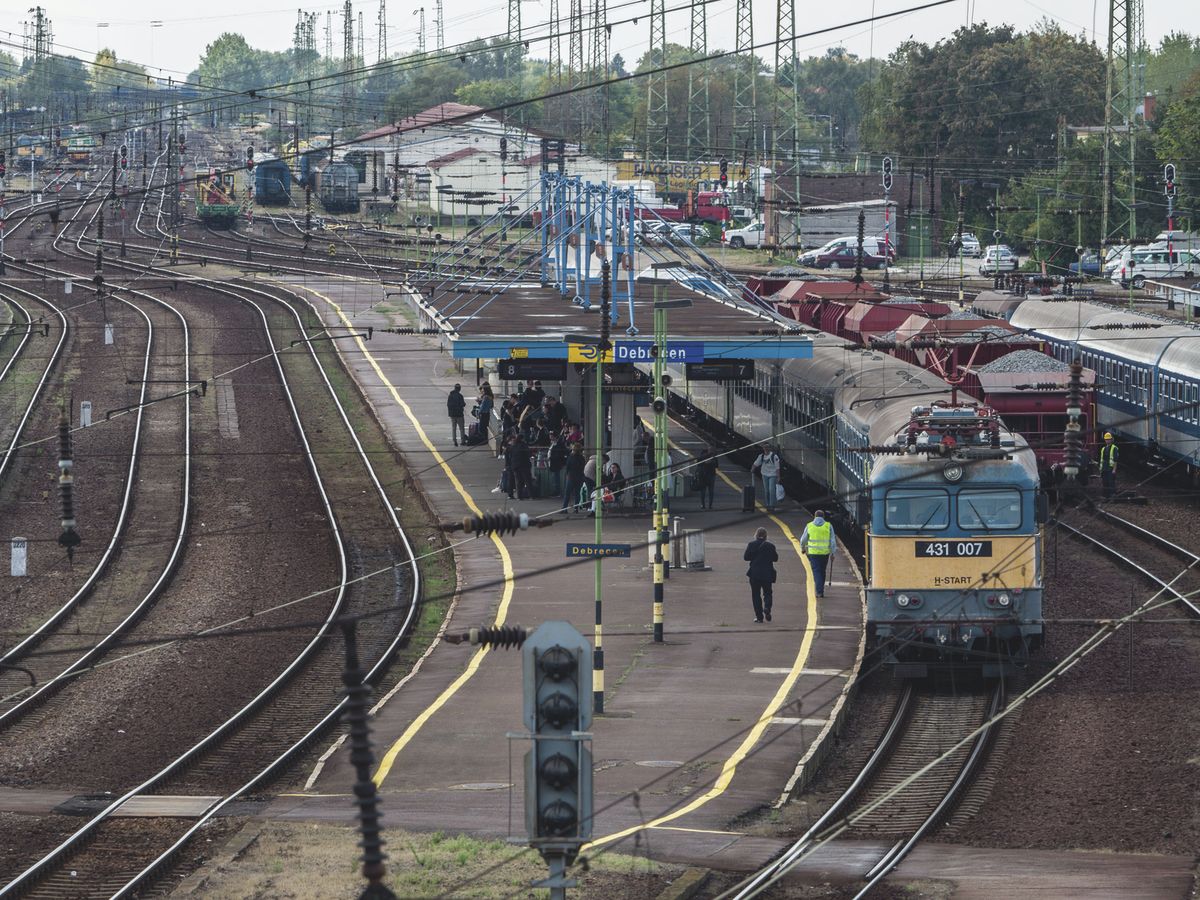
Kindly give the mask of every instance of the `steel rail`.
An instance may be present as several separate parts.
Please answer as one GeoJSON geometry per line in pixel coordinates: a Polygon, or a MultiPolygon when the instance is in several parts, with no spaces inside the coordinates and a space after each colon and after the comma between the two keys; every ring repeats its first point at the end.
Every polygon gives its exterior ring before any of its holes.
{"type": "MultiPolygon", "coordinates": [[[[59,318],[60,332],[58,341],[53,349],[47,356],[47,362],[31,394],[25,409],[15,427],[12,436],[0,457],[0,481],[4,478],[20,444],[21,439],[55,367],[60,359],[70,330],[68,320],[58,308],[29,292],[11,285],[6,285],[6,289],[25,294],[43,304],[59,318]]],[[[15,362],[24,345],[15,353],[10,365],[15,362]]],[[[9,372],[6,366],[5,375],[9,372]]],[[[32,316],[29,324],[32,326],[32,316]]]]}
{"type": "MultiPolygon", "coordinates": [[[[181,557],[190,515],[191,469],[191,396],[184,397],[184,445],[183,478],[179,524],[171,552],[154,583],[132,610],[99,641],[55,676],[0,714],[0,728],[10,725],[47,698],[64,683],[84,671],[113,645],[151,606],[175,570],[181,557]]],[[[0,657],[0,663],[11,664],[24,656],[51,633],[54,628],[82,602],[105,572],[119,547],[132,507],[145,414],[140,405],[136,413],[134,437],[121,505],[112,535],[98,563],[79,590],[37,628],[0,657]]],[[[146,321],[147,337],[140,398],[144,404],[148,389],[148,379],[154,344],[154,326],[150,318],[136,303],[114,296],[115,300],[129,306],[146,321]]],[[[190,334],[185,318],[171,305],[148,294],[132,292],[137,296],[161,306],[180,320],[184,343],[184,377],[191,377],[190,334]]]]}
{"type": "MultiPolygon", "coordinates": [[[[113,900],[130,897],[168,863],[170,859],[214,817],[232,802],[256,789],[271,778],[341,717],[347,702],[343,697],[313,727],[243,785],[209,807],[186,832],[115,894],[113,900]]],[[[386,511],[408,554],[412,575],[412,590],[408,610],[393,639],[365,676],[365,682],[373,684],[378,681],[409,634],[418,611],[421,588],[420,574],[415,551],[375,470],[365,449],[360,441],[313,345],[306,341],[313,363],[317,366],[329,395],[336,405],[341,419],[357,450],[386,511]]],[[[250,292],[266,296],[288,309],[302,333],[306,331],[299,314],[287,303],[253,287],[250,292]]]]}
{"type": "Polygon", "coordinates": [[[881,881],[898,866],[924,837],[939,824],[943,817],[954,805],[965,788],[971,781],[984,755],[990,739],[996,728],[996,716],[1003,704],[1004,694],[1003,681],[997,681],[994,687],[992,698],[985,716],[985,726],[977,735],[968,756],[955,780],[937,806],[908,839],[894,846],[866,875],[867,881],[863,888],[855,896],[855,900],[861,900],[881,881]]]}
{"type": "MultiPolygon", "coordinates": [[[[25,870],[0,890],[0,897],[16,896],[42,877],[68,853],[83,842],[129,800],[147,792],[184,767],[216,743],[269,700],[294,677],[327,640],[344,606],[349,579],[349,567],[345,542],[317,464],[283,367],[275,350],[273,356],[283,389],[295,422],[307,463],[314,478],[336,546],[340,572],[337,593],[327,615],[313,636],[292,661],[260,692],[215,729],[182,754],[138,785],[124,792],[48,853],[25,870]]],[[[269,324],[260,308],[260,315],[272,347],[269,324]]]]}
{"type": "Polygon", "coordinates": [[[756,896],[772,882],[777,875],[781,875],[814,846],[818,836],[842,814],[878,770],[882,763],[892,751],[912,707],[914,691],[911,682],[905,682],[903,690],[885,730],[871,755],[850,785],[818,819],[782,854],[742,882],[732,891],[720,895],[719,900],[744,900],[756,896]]]}
{"type": "MultiPolygon", "coordinates": [[[[1058,527],[1064,528],[1070,533],[1090,543],[1102,552],[1112,557],[1143,575],[1148,580],[1172,596],[1194,614],[1200,617],[1200,607],[1195,600],[1180,592],[1171,582],[1167,582],[1155,575],[1143,566],[1101,540],[1079,529],[1060,520],[1056,520],[1058,527]]],[[[1193,562],[1188,568],[1193,568],[1197,563],[1193,562]]],[[[1200,557],[1195,561],[1200,562],[1200,557]]]]}

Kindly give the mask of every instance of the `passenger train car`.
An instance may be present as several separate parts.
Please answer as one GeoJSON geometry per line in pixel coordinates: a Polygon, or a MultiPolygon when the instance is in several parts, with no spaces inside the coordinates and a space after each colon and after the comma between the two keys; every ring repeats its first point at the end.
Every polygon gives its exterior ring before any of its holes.
{"type": "Polygon", "coordinates": [[[964,665],[990,675],[1024,661],[1042,642],[1042,528],[1047,504],[1039,489],[1037,461],[1024,440],[1005,429],[995,412],[983,406],[950,404],[948,387],[933,374],[883,353],[850,349],[840,339],[816,334],[813,359],[758,365],[754,383],[736,384],[688,381],[684,372],[672,371],[674,389],[692,410],[748,440],[777,445],[784,463],[836,496],[847,518],[866,531],[868,640],[908,675],[922,675],[931,663],[964,665]]]}
{"type": "Polygon", "coordinates": [[[1123,448],[1156,456],[1177,464],[1195,481],[1200,483],[1200,328],[1169,319],[1130,312],[1103,305],[1066,298],[1029,298],[1017,303],[1008,315],[1011,324],[1045,340],[1056,356],[1066,362],[1078,355],[1083,365],[1096,370],[1096,425],[1101,432],[1112,431],[1123,448]]]}

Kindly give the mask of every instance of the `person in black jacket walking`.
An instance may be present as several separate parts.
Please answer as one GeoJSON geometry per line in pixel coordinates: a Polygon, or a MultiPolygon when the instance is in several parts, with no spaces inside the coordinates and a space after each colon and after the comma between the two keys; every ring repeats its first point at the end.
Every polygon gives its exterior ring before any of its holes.
{"type": "Polygon", "coordinates": [[[756,530],[755,539],[748,544],[744,554],[744,560],[750,563],[747,572],[751,588],[752,602],[756,623],[760,624],[765,620],[770,622],[773,602],[773,585],[776,580],[776,571],[773,564],[779,560],[775,545],[767,540],[767,530],[761,527],[756,530]]]}
{"type": "Polygon", "coordinates": [[[455,447],[459,445],[460,437],[463,444],[467,443],[464,420],[466,402],[461,390],[461,384],[456,383],[447,397],[447,407],[452,429],[452,439],[455,447]]]}
{"type": "Polygon", "coordinates": [[[584,472],[587,461],[583,455],[581,447],[578,443],[574,443],[564,463],[565,483],[562,499],[563,512],[568,513],[579,510],[580,489],[585,485],[584,472]]]}

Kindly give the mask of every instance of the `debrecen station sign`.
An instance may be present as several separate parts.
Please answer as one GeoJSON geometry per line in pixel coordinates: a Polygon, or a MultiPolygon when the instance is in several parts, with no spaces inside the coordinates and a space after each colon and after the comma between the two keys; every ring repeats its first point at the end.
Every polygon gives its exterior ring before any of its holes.
{"type": "MultiPolygon", "coordinates": [[[[615,362],[652,362],[658,357],[655,342],[641,341],[619,341],[615,343],[613,357],[615,362]]],[[[667,342],[662,358],[666,362],[681,363],[705,361],[705,346],[703,342],[667,342]]]]}

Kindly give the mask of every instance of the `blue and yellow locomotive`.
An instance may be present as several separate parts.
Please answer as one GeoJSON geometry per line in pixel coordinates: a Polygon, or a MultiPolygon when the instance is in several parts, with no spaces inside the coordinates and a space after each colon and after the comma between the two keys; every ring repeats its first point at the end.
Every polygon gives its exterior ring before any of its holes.
{"type": "Polygon", "coordinates": [[[1023,662],[1042,641],[1042,524],[1047,516],[1046,497],[1040,493],[1036,460],[1021,438],[1006,431],[995,412],[983,407],[936,405],[912,409],[910,422],[883,446],[873,447],[866,534],[868,641],[890,661],[904,664],[911,674],[921,674],[931,660],[971,663],[987,676],[1023,662]]]}

